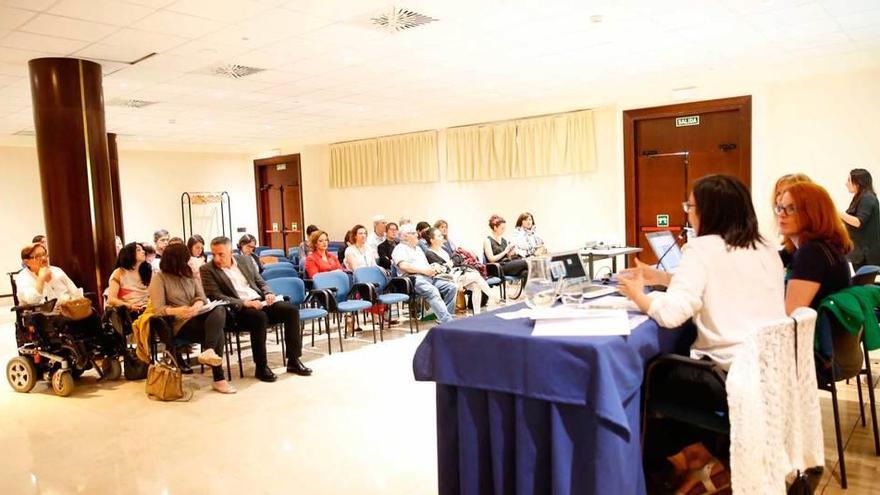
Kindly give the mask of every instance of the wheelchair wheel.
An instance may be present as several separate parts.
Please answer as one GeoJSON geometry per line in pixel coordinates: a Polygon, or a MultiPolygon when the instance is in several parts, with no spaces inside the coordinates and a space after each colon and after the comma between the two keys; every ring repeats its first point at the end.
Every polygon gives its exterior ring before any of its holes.
{"type": "Polygon", "coordinates": [[[120,361],[114,358],[105,358],[101,365],[101,369],[104,380],[113,381],[119,380],[122,374],[122,369],[120,361]]]}
{"type": "Polygon", "coordinates": [[[74,382],[73,377],[70,371],[60,370],[53,373],[51,381],[52,387],[56,395],[62,397],[70,396],[74,388],[74,382]]]}
{"type": "Polygon", "coordinates": [[[33,363],[29,358],[22,356],[17,356],[10,359],[7,365],[7,379],[12,388],[17,392],[26,393],[33,389],[37,380],[37,375],[35,367],[33,363]]]}

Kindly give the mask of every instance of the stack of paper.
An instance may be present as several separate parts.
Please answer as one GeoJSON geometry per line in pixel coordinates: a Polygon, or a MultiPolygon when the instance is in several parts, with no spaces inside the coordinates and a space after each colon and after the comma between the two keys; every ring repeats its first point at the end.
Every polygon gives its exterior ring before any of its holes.
{"type": "Polygon", "coordinates": [[[536,322],[532,334],[534,336],[597,336],[630,335],[630,323],[626,310],[620,309],[580,309],[560,307],[537,311],[533,311],[531,317],[536,322]]]}

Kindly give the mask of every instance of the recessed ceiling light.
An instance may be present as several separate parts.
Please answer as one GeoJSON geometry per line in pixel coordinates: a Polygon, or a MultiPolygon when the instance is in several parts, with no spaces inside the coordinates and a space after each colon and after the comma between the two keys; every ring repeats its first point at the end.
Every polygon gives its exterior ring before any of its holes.
{"type": "Polygon", "coordinates": [[[603,16],[601,15],[593,15],[590,17],[590,21],[593,23],[599,23],[603,22],[603,16]]]}

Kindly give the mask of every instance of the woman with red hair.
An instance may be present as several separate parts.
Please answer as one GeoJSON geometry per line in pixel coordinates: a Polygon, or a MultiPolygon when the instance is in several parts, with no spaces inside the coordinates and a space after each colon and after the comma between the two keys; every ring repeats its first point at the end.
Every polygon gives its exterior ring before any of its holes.
{"type": "Polygon", "coordinates": [[[850,269],[845,255],[852,249],[852,242],[827,191],[817,184],[803,182],[790,185],[779,197],[775,209],[779,230],[784,238],[783,258],[787,269],[786,312],[790,315],[797,307],[809,307],[816,309],[825,297],[850,285],[850,269]]]}

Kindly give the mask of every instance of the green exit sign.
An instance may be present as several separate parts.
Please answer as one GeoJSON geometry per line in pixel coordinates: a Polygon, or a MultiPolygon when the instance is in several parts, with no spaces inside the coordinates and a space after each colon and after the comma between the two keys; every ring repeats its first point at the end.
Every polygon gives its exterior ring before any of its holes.
{"type": "Polygon", "coordinates": [[[685,117],[680,117],[676,118],[676,127],[695,126],[700,124],[700,116],[687,116],[685,117]]]}
{"type": "Polygon", "coordinates": [[[659,227],[668,227],[669,225],[669,215],[667,214],[659,214],[661,215],[656,215],[656,226],[659,227]]]}

